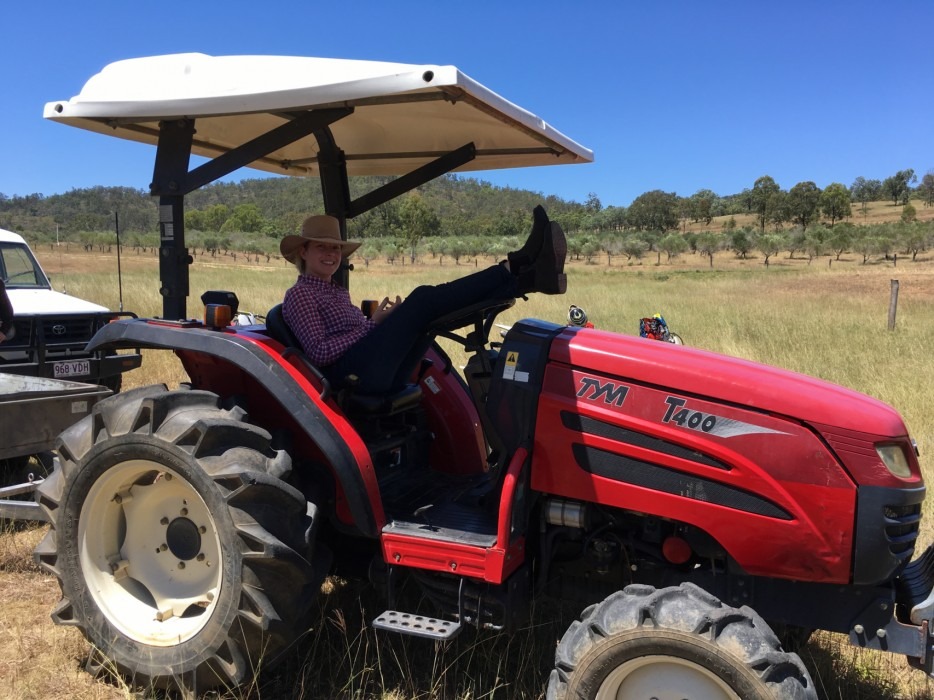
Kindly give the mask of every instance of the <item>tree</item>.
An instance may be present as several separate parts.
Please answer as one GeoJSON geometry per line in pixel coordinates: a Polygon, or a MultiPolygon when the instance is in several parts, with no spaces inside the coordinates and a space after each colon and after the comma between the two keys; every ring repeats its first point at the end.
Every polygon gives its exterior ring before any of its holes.
{"type": "Polygon", "coordinates": [[[623,239],[623,244],[620,251],[629,260],[635,259],[639,260],[645,252],[649,249],[649,245],[636,234],[632,233],[623,239]]]}
{"type": "Polygon", "coordinates": [[[851,224],[841,224],[833,229],[832,234],[826,241],[829,248],[835,252],[835,258],[838,262],[842,253],[851,248],[855,239],[855,227],[851,224]]]}
{"type": "Polygon", "coordinates": [[[711,232],[704,232],[698,235],[696,244],[698,252],[703,256],[708,256],[710,267],[713,267],[713,255],[719,250],[721,243],[721,237],[711,232]]]}
{"type": "Polygon", "coordinates": [[[189,231],[201,231],[205,230],[204,222],[205,218],[204,212],[197,210],[189,210],[184,213],[185,228],[189,231]]]}
{"type": "Polygon", "coordinates": [[[710,224],[713,218],[715,209],[719,198],[714,192],[708,189],[699,190],[689,198],[689,210],[691,218],[695,222],[703,222],[705,226],[710,224]]]}
{"type": "Polygon", "coordinates": [[[911,185],[918,180],[913,169],[907,169],[898,172],[894,175],[885,179],[882,184],[882,192],[897,205],[900,203],[907,203],[910,197],[911,185]]]}
{"type": "Polygon", "coordinates": [[[253,233],[261,231],[266,222],[257,205],[252,204],[240,204],[236,206],[230,216],[221,227],[221,232],[233,232],[237,231],[247,233],[253,233]]]}
{"type": "Polygon", "coordinates": [[[595,193],[589,192],[587,197],[584,206],[590,213],[596,213],[602,210],[602,206],[601,201],[595,193]]]}
{"type": "Polygon", "coordinates": [[[409,251],[410,262],[414,263],[416,259],[416,253],[418,245],[422,238],[439,234],[441,225],[440,220],[433,210],[427,206],[418,192],[412,192],[405,197],[399,210],[399,215],[402,226],[401,235],[409,251]]]}
{"type": "MultiPolygon", "coordinates": [[[[302,211],[285,212],[277,217],[272,223],[275,230],[282,234],[290,234],[300,232],[303,221],[306,217],[306,213],[302,211]]],[[[348,233],[350,229],[355,219],[348,220],[348,233]]],[[[353,235],[349,235],[349,238],[357,238],[362,236],[353,235]]]]}
{"type": "Polygon", "coordinates": [[[746,259],[749,253],[753,248],[752,229],[745,227],[741,229],[734,229],[729,233],[730,247],[740,259],[746,259]]]}
{"type": "Polygon", "coordinates": [[[597,240],[596,240],[591,236],[585,236],[582,248],[582,253],[585,259],[588,264],[592,263],[594,257],[600,250],[600,246],[597,240]]]}
{"type": "Polygon", "coordinates": [[[204,231],[220,232],[224,224],[230,215],[230,210],[228,206],[224,204],[216,204],[204,210],[203,229],[204,231]]]}
{"type": "Polygon", "coordinates": [[[660,240],[657,245],[660,252],[664,252],[667,257],[667,262],[670,262],[672,258],[684,252],[688,249],[688,245],[683,236],[677,233],[672,232],[660,240]]]}
{"type": "Polygon", "coordinates": [[[788,212],[792,221],[800,226],[802,231],[806,231],[807,227],[816,218],[819,208],[822,192],[813,181],[798,182],[787,194],[787,202],[788,212]]]}
{"type": "Polygon", "coordinates": [[[906,252],[910,254],[912,261],[915,261],[918,253],[925,250],[929,233],[921,226],[915,223],[909,225],[903,226],[899,236],[906,252]]]}
{"type": "Polygon", "coordinates": [[[798,225],[789,232],[783,235],[785,247],[789,252],[789,259],[793,259],[797,250],[806,250],[806,239],[807,235],[805,230],[798,225]]]}
{"type": "Polygon", "coordinates": [[[599,225],[602,230],[613,231],[622,231],[626,223],[626,209],[622,207],[608,206],[600,211],[598,215],[599,225]]]}
{"type": "Polygon", "coordinates": [[[810,229],[806,237],[804,246],[810,260],[814,258],[823,255],[827,249],[828,245],[827,241],[831,238],[831,230],[818,223],[810,229]]]}
{"type": "Polygon", "coordinates": [[[778,233],[765,233],[759,235],[756,239],[756,246],[763,255],[765,267],[769,265],[769,259],[785,247],[785,237],[778,233]]]}
{"type": "Polygon", "coordinates": [[[764,232],[766,224],[773,220],[776,206],[779,202],[780,188],[772,177],[765,175],[756,180],[750,194],[750,198],[752,211],[756,214],[760,230],[764,232]]]}
{"type": "Polygon", "coordinates": [[[845,186],[839,183],[832,183],[821,193],[820,202],[820,208],[823,214],[830,219],[830,227],[833,228],[835,222],[851,216],[851,212],[850,195],[845,186]]]}
{"type": "Polygon", "coordinates": [[[875,227],[862,227],[861,235],[854,239],[852,247],[854,251],[862,256],[862,264],[867,264],[870,258],[880,252],[883,247],[881,240],[878,236],[874,235],[872,229],[875,227]]]}
{"type": "Polygon", "coordinates": [[[922,177],[921,182],[918,188],[918,190],[925,207],[934,206],[934,172],[930,171],[922,177]]]}
{"type": "Polygon", "coordinates": [[[853,200],[860,202],[862,214],[866,215],[869,201],[876,201],[881,197],[882,191],[882,185],[881,181],[874,179],[868,180],[860,175],[854,181],[850,189],[853,200]]]}
{"type": "Polygon", "coordinates": [[[627,212],[627,222],[629,226],[638,230],[650,231],[648,230],[663,231],[676,230],[679,224],[678,205],[678,196],[674,193],[667,193],[660,190],[655,190],[639,195],[631,204],[627,212]]]}
{"type": "Polygon", "coordinates": [[[611,265],[612,256],[619,253],[623,247],[620,238],[614,234],[608,234],[599,239],[599,245],[601,249],[607,256],[607,266],[611,265]]]}
{"type": "Polygon", "coordinates": [[[917,212],[914,206],[910,203],[906,203],[903,209],[900,219],[902,223],[908,224],[912,223],[917,220],[917,212]]]}

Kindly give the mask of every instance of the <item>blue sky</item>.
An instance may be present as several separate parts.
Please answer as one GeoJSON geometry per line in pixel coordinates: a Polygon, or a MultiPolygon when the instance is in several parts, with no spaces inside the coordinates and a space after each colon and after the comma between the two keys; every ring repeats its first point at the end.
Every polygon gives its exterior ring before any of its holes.
{"type": "MultiPolygon", "coordinates": [[[[933,0],[732,2],[618,0],[426,2],[412,0],[260,3],[237,0],[160,4],[104,0],[95,3],[49,0],[42,2],[8,2],[0,13],[4,31],[0,49],[4,95],[0,112],[0,194],[55,194],[100,184],[148,189],[154,149],[42,120],[43,104],[75,95],[90,77],[111,61],[146,55],[194,51],[212,54],[281,54],[455,65],[468,75],[540,117],[595,152],[594,164],[477,173],[482,180],[582,201],[593,191],[605,205],[625,206],[646,190],[661,189],[687,196],[704,187],[723,195],[741,192],[762,175],[771,175],[785,190],[804,180],[850,185],[857,176],[881,179],[909,167],[920,175],[934,168],[933,0]]],[[[258,177],[258,171],[242,170],[240,177],[258,177]]]]}

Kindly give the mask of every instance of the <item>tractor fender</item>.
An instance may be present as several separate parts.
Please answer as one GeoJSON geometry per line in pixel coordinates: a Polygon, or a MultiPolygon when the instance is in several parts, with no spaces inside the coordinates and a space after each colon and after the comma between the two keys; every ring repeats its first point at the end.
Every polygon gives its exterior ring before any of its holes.
{"type": "Polygon", "coordinates": [[[266,344],[258,342],[259,334],[218,331],[204,327],[198,322],[171,322],[158,319],[129,319],[111,323],[100,330],[89,343],[88,349],[137,347],[205,354],[219,358],[249,374],[295,418],[295,422],[319,448],[332,469],[344,492],[353,521],[365,536],[377,538],[379,531],[377,520],[382,518],[382,509],[374,484],[366,483],[361,466],[352,448],[322,409],[320,399],[309,394],[286,368],[291,366],[266,344]],[[377,500],[375,506],[372,498],[374,492],[377,500]]]}

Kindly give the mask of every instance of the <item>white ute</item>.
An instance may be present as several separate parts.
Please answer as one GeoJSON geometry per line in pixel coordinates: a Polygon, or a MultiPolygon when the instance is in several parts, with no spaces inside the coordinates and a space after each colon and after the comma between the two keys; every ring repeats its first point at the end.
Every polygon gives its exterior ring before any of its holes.
{"type": "Polygon", "coordinates": [[[0,228],[0,269],[14,312],[14,336],[0,345],[0,372],[21,375],[72,380],[104,385],[115,391],[120,389],[122,373],[141,365],[141,357],[138,351],[124,354],[113,354],[101,351],[89,352],[84,348],[99,328],[120,316],[134,316],[129,314],[113,312],[103,306],[53,290],[50,281],[22,236],[0,228]]]}

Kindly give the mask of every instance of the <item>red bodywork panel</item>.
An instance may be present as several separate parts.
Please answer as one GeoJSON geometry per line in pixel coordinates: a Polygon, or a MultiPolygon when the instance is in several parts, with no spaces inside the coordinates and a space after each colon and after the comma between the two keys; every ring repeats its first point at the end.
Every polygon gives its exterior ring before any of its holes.
{"type": "Polygon", "coordinates": [[[538,410],[531,474],[533,490],[654,515],[694,525],[712,535],[748,573],[829,583],[847,583],[850,578],[857,483],[904,486],[920,483],[919,473],[909,480],[898,480],[876,461],[860,475],[848,474],[826,443],[825,431],[874,452],[873,443],[906,436],[906,429],[899,415],[886,404],[838,386],[786,371],[691,348],[579,328],[562,332],[553,342],[538,410]]]}
{"type": "Polygon", "coordinates": [[[445,369],[446,361],[432,348],[425,356],[434,362],[422,379],[423,405],[426,409],[429,428],[436,437],[431,446],[430,461],[433,469],[450,474],[471,474],[486,470],[486,445],[477,411],[466,389],[453,371],[445,369]]]}

